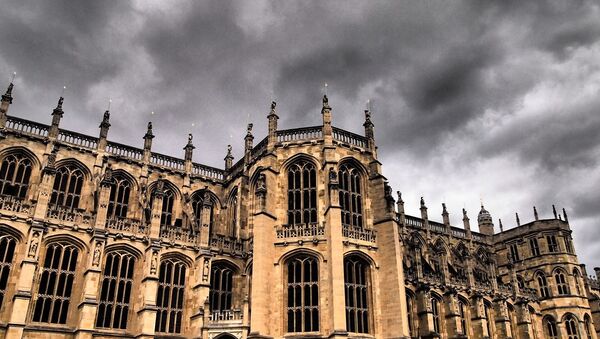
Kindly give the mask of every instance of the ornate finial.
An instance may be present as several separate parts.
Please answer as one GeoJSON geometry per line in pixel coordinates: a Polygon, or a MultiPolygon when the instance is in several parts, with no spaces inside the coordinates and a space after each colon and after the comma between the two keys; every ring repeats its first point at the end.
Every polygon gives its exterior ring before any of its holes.
{"type": "Polygon", "coordinates": [[[12,91],[14,86],[12,81],[11,81],[8,86],[6,93],[3,95],[2,96],[2,101],[9,102],[7,103],[12,104],[12,91]]]}
{"type": "Polygon", "coordinates": [[[397,191],[398,202],[402,202],[403,203],[402,197],[402,193],[399,191],[397,191]]]}
{"type": "Polygon", "coordinates": [[[499,219],[499,223],[500,231],[503,232],[503,226],[502,221],[503,220],[499,219]]]}
{"type": "Polygon", "coordinates": [[[232,156],[232,147],[231,145],[227,145],[227,156],[232,156]]]}
{"type": "Polygon", "coordinates": [[[322,104],[323,108],[330,108],[327,95],[325,93],[322,100],[322,104]]]}
{"type": "Polygon", "coordinates": [[[447,214],[448,213],[447,210],[446,205],[447,204],[443,203],[442,202],[443,214],[447,214]]]}
{"type": "Polygon", "coordinates": [[[421,208],[426,207],[425,204],[424,198],[422,196],[420,199],[420,204],[421,208]]]}
{"type": "Polygon", "coordinates": [[[252,123],[248,123],[247,128],[247,134],[252,134],[253,123],[252,125],[252,123]]]}
{"type": "Polygon", "coordinates": [[[556,208],[554,204],[552,206],[553,211],[554,219],[558,219],[556,208]]]}
{"type": "Polygon", "coordinates": [[[562,210],[563,211],[564,219],[565,222],[568,222],[568,218],[567,213],[564,207],[562,210]]]}
{"type": "Polygon", "coordinates": [[[57,105],[56,110],[62,110],[62,106],[64,101],[64,97],[62,96],[61,96],[58,101],[57,105]]]}
{"type": "Polygon", "coordinates": [[[147,129],[147,131],[144,137],[145,138],[152,138],[154,137],[152,128],[153,130],[152,122],[148,122],[147,129]]]}
{"type": "Polygon", "coordinates": [[[463,217],[464,218],[468,218],[466,209],[464,208],[462,209],[463,217]]]}
{"type": "Polygon", "coordinates": [[[188,136],[188,144],[192,144],[192,141],[193,137],[192,133],[189,133],[188,136]]]}
{"type": "Polygon", "coordinates": [[[277,102],[273,101],[271,103],[271,110],[274,111],[276,107],[276,103],[277,102]]]}
{"type": "Polygon", "coordinates": [[[518,213],[515,213],[516,218],[517,226],[520,226],[520,221],[518,213]]]}
{"type": "Polygon", "coordinates": [[[538,212],[535,206],[533,206],[534,216],[534,217],[536,221],[539,220],[538,212]]]}
{"type": "Polygon", "coordinates": [[[104,123],[108,123],[109,122],[110,114],[109,110],[106,110],[103,116],[103,121],[104,123]]]}

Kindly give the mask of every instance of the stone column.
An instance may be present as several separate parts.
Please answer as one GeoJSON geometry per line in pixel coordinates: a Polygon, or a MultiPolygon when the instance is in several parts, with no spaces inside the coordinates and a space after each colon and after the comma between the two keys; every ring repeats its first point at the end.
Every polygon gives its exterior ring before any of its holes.
{"type": "Polygon", "coordinates": [[[142,282],[139,289],[138,300],[141,300],[141,304],[137,313],[138,317],[138,329],[136,338],[154,338],[156,317],[157,311],[157,306],[158,276],[160,268],[160,246],[157,244],[152,244],[146,248],[144,256],[142,282]]]}
{"type": "Polygon", "coordinates": [[[279,118],[276,113],[275,110],[276,106],[276,102],[274,100],[271,104],[271,110],[268,116],[268,145],[267,147],[269,151],[273,150],[277,141],[277,121],[279,118]]]}
{"type": "Polygon", "coordinates": [[[461,325],[459,314],[456,292],[451,290],[447,292],[444,296],[444,300],[445,308],[445,316],[446,332],[449,338],[456,338],[462,336],[465,330],[461,325]]]}
{"type": "Polygon", "coordinates": [[[13,97],[12,96],[12,91],[14,86],[12,82],[11,82],[8,87],[6,93],[2,95],[0,102],[0,129],[4,129],[6,125],[7,118],[7,114],[10,104],[12,104],[13,97]]]}
{"type": "Polygon", "coordinates": [[[203,250],[196,256],[194,265],[195,269],[194,276],[190,279],[191,287],[191,292],[194,297],[190,308],[194,312],[191,316],[191,333],[195,339],[203,336],[202,330],[206,323],[207,317],[209,314],[209,304],[207,303],[210,289],[211,263],[212,263],[211,259],[212,255],[210,250],[203,250]]]}
{"type": "MultiPolygon", "coordinates": [[[[529,310],[527,301],[523,300],[518,300],[515,306],[518,320],[517,325],[518,328],[513,330],[518,331],[518,339],[535,339],[534,334],[533,324],[529,310]]],[[[516,338],[516,333],[512,335],[516,338]]]]}
{"type": "Polygon", "coordinates": [[[23,334],[23,330],[25,326],[29,309],[33,307],[32,303],[33,285],[35,278],[38,262],[41,243],[44,235],[44,229],[41,223],[34,222],[30,228],[27,240],[27,249],[25,257],[22,262],[15,288],[15,294],[13,298],[13,305],[6,332],[6,338],[22,338],[23,334]]]}
{"type": "Polygon", "coordinates": [[[326,146],[332,144],[332,116],[331,112],[332,108],[329,106],[328,99],[325,94],[323,97],[322,112],[321,110],[323,122],[322,132],[324,141],[326,146]]]}
{"type": "Polygon", "coordinates": [[[41,221],[45,220],[49,202],[50,202],[51,194],[55,178],[56,170],[54,166],[56,160],[56,156],[57,150],[53,149],[50,153],[47,158],[47,162],[42,172],[42,176],[38,191],[37,201],[35,206],[33,218],[35,220],[41,221]]]}
{"type": "MultiPolygon", "coordinates": [[[[438,334],[434,330],[433,310],[432,308],[430,291],[428,286],[422,284],[417,291],[416,301],[417,303],[417,314],[419,318],[419,337],[427,339],[430,338],[439,338],[438,334]]],[[[444,319],[440,319],[440,325],[443,320],[444,319]]],[[[440,309],[442,306],[440,304],[440,309]]]]}
{"type": "Polygon", "coordinates": [[[94,228],[101,230],[105,229],[106,224],[107,220],[108,207],[110,196],[111,187],[112,179],[112,170],[109,164],[106,170],[104,177],[100,184],[100,189],[98,201],[98,207],[96,213],[95,224],[94,228]]]}
{"type": "Polygon", "coordinates": [[[83,277],[83,283],[81,303],[78,306],[78,310],[77,314],[78,324],[75,338],[80,339],[91,339],[95,326],[96,315],[98,306],[98,287],[101,282],[101,268],[105,243],[105,239],[103,235],[97,234],[92,237],[90,244],[91,249],[86,262],[86,268],[83,277]]]}
{"type": "Polygon", "coordinates": [[[161,227],[162,206],[163,202],[163,191],[161,183],[159,182],[156,190],[152,193],[154,197],[151,208],[150,236],[151,239],[160,239],[161,227]]]}
{"type": "Polygon", "coordinates": [[[100,127],[100,131],[99,140],[97,146],[97,150],[101,151],[105,151],[107,144],[107,137],[110,126],[111,126],[109,122],[110,114],[108,110],[103,114],[103,119],[99,127],[100,127]]]}
{"type": "Polygon", "coordinates": [[[506,301],[504,298],[498,298],[494,300],[495,314],[495,322],[496,334],[498,338],[512,338],[512,334],[510,330],[510,319],[508,313],[506,301]]]}
{"type": "Polygon", "coordinates": [[[485,314],[483,299],[481,295],[477,294],[471,300],[472,305],[471,310],[471,326],[474,338],[489,338],[490,336],[487,329],[488,329],[487,320],[485,314]]]}

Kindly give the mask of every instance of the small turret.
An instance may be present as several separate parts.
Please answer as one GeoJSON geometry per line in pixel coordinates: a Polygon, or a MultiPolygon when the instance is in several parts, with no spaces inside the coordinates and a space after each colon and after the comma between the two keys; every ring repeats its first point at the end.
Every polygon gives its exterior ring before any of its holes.
{"type": "Polygon", "coordinates": [[[322,110],[321,110],[323,122],[323,129],[322,133],[326,143],[329,144],[332,142],[332,115],[331,113],[332,109],[329,104],[327,95],[325,93],[322,100],[322,110]]]}
{"type": "Polygon", "coordinates": [[[397,191],[397,207],[398,213],[402,215],[405,213],[404,206],[404,202],[402,198],[402,195],[400,191],[397,191]]]}
{"type": "Polygon", "coordinates": [[[553,203],[552,207],[554,219],[558,219],[558,217],[555,205],[553,203]]]}
{"type": "Polygon", "coordinates": [[[515,213],[517,226],[518,226],[522,225],[520,223],[520,219],[518,213],[515,213]]]}
{"type": "Polygon", "coordinates": [[[427,208],[425,204],[424,198],[422,196],[420,199],[420,204],[421,218],[424,220],[428,220],[428,217],[427,208]]]}
{"type": "Polygon", "coordinates": [[[447,204],[443,203],[442,204],[443,212],[442,210],[443,224],[446,226],[450,226],[449,215],[449,214],[447,210],[446,205],[447,204]]]}
{"type": "Polygon", "coordinates": [[[52,122],[49,131],[48,136],[51,138],[55,138],[58,136],[59,128],[60,121],[64,114],[64,112],[62,108],[64,100],[65,99],[61,96],[58,101],[56,108],[53,111],[51,115],[52,115],[52,122]]]}
{"type": "Polygon", "coordinates": [[[100,125],[99,124],[100,132],[98,146],[97,145],[98,150],[105,150],[107,143],[107,137],[109,129],[111,125],[109,122],[110,117],[110,113],[109,110],[106,110],[103,116],[103,119],[100,125]]]}
{"type": "Polygon", "coordinates": [[[563,211],[564,221],[568,223],[568,218],[567,213],[564,207],[562,210],[563,211]]]}
{"type": "Polygon", "coordinates": [[[271,105],[271,109],[270,112],[267,117],[268,119],[268,143],[270,147],[274,146],[277,141],[277,136],[278,120],[279,118],[275,111],[276,107],[276,102],[272,101],[271,105]]]}
{"type": "Polygon", "coordinates": [[[247,133],[244,139],[245,141],[245,155],[244,160],[245,158],[245,162],[247,165],[250,161],[251,152],[253,147],[253,143],[254,137],[252,133],[253,124],[249,123],[247,126],[247,133]]]}
{"type": "Polygon", "coordinates": [[[145,134],[143,138],[144,140],[144,154],[143,158],[144,162],[148,162],[150,161],[152,142],[152,140],[154,137],[152,129],[152,122],[148,122],[147,128],[147,132],[145,134]]]}
{"type": "Polygon", "coordinates": [[[538,212],[535,206],[533,206],[534,218],[536,222],[537,220],[538,222],[539,218],[538,212]]]}
{"type": "Polygon", "coordinates": [[[463,217],[463,222],[464,228],[468,233],[471,231],[470,226],[470,220],[468,217],[467,212],[465,208],[462,209],[463,217]]]}
{"type": "Polygon", "coordinates": [[[477,220],[478,220],[478,224],[480,233],[487,235],[493,235],[494,233],[494,226],[492,217],[490,213],[484,207],[482,203],[480,212],[479,212],[477,220]]]}
{"type": "Polygon", "coordinates": [[[502,221],[503,220],[499,219],[499,224],[500,232],[503,232],[503,226],[502,221]]]}
{"type": "Polygon", "coordinates": [[[13,97],[12,96],[12,91],[14,86],[12,82],[12,80],[8,87],[5,94],[2,95],[0,103],[0,129],[5,127],[7,118],[7,114],[10,104],[12,104],[13,97]]]}
{"type": "Polygon", "coordinates": [[[363,125],[365,129],[365,136],[367,139],[368,144],[368,148],[372,151],[373,151],[375,147],[374,134],[374,125],[371,120],[371,113],[369,109],[364,110],[365,116],[365,121],[363,125]]]}

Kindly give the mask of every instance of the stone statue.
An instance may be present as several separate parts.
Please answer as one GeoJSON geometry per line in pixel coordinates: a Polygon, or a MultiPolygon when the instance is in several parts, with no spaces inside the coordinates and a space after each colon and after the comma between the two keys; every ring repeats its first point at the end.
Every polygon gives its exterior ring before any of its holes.
{"type": "Polygon", "coordinates": [[[37,232],[35,232],[32,237],[32,241],[31,239],[28,255],[28,257],[33,258],[35,258],[37,251],[37,250],[39,243],[39,233],[37,232]]]}
{"type": "Polygon", "coordinates": [[[333,167],[332,166],[329,170],[329,179],[330,183],[335,182],[337,182],[338,178],[337,172],[335,171],[333,167]]]}
{"type": "Polygon", "coordinates": [[[257,181],[257,190],[266,190],[266,176],[264,173],[260,173],[258,176],[257,181]]]}
{"type": "Polygon", "coordinates": [[[204,261],[202,280],[205,282],[208,281],[209,276],[210,260],[207,258],[205,258],[204,261]]]}
{"type": "Polygon", "coordinates": [[[158,253],[157,251],[153,251],[150,266],[150,274],[156,274],[158,262],[158,253]]]}
{"type": "Polygon", "coordinates": [[[271,106],[271,110],[275,110],[276,106],[276,102],[274,101],[272,101],[271,106]]]}
{"type": "Polygon", "coordinates": [[[102,244],[99,242],[97,242],[93,254],[92,265],[95,266],[99,266],[100,262],[101,248],[102,244]]]}

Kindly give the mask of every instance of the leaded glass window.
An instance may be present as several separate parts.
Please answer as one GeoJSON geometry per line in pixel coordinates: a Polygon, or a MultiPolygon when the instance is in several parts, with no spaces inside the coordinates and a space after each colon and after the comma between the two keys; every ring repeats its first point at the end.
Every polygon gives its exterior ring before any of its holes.
{"type": "Polygon", "coordinates": [[[305,161],[298,161],[291,166],[288,171],[288,224],[295,225],[313,223],[317,223],[317,201],[316,178],[316,171],[315,167],[311,162],[305,161]]]}
{"type": "Polygon", "coordinates": [[[56,171],[55,178],[50,203],[52,205],[73,209],[78,208],[81,197],[81,193],[83,185],[84,175],[81,170],[73,166],[63,166],[56,171]]]}
{"type": "Polygon", "coordinates": [[[216,312],[230,310],[232,309],[233,285],[233,270],[226,266],[217,264],[212,266],[211,273],[211,279],[209,295],[210,307],[211,312],[216,312]]]}
{"type": "Polygon", "coordinates": [[[569,315],[564,321],[567,334],[567,339],[580,339],[579,332],[577,327],[578,327],[577,321],[573,316],[569,315]]]}
{"type": "Polygon", "coordinates": [[[75,274],[78,253],[78,249],[72,245],[64,243],[52,243],[47,246],[43,265],[40,276],[38,291],[36,298],[33,316],[33,322],[60,324],[66,324],[75,274]]]}
{"type": "Polygon", "coordinates": [[[166,260],[161,263],[159,273],[159,284],[157,294],[157,311],[155,327],[155,332],[166,333],[181,333],[183,316],[185,283],[186,275],[186,266],[183,262],[175,260],[166,260]]]}
{"type": "Polygon", "coordinates": [[[11,236],[7,235],[0,235],[0,308],[2,305],[4,300],[9,279],[10,272],[12,268],[13,263],[12,263],[15,251],[16,245],[16,239],[11,236]]]}
{"type": "Polygon", "coordinates": [[[436,297],[432,297],[430,301],[431,303],[434,332],[439,334],[440,332],[441,334],[441,318],[440,320],[441,315],[440,302],[436,297]]]}
{"type": "Polygon", "coordinates": [[[0,167],[0,195],[5,195],[14,196],[20,198],[25,198],[27,191],[32,170],[32,164],[31,160],[21,155],[15,154],[10,154],[4,158],[0,167]]]}
{"type": "Polygon", "coordinates": [[[122,329],[126,329],[130,307],[130,301],[133,283],[133,279],[135,259],[131,254],[119,252],[113,252],[106,255],[105,266],[104,266],[96,326],[98,327],[122,329]]]}
{"type": "Polygon", "coordinates": [[[556,324],[556,322],[550,317],[546,317],[544,320],[544,330],[547,338],[550,339],[558,339],[558,330],[556,324]]]}
{"type": "Polygon", "coordinates": [[[346,328],[348,332],[359,333],[369,333],[369,308],[368,291],[369,265],[361,258],[357,256],[350,256],[345,259],[344,271],[345,291],[346,315],[346,328]]]}
{"type": "Polygon", "coordinates": [[[319,331],[319,281],[318,262],[316,258],[305,255],[299,255],[289,260],[287,264],[287,331],[291,333],[294,332],[314,332],[319,331]]]}
{"type": "Polygon", "coordinates": [[[338,176],[339,184],[339,201],[341,209],[342,224],[363,228],[363,210],[362,201],[361,176],[357,170],[344,164],[340,167],[338,176]]]}
{"type": "Polygon", "coordinates": [[[107,214],[107,218],[111,219],[114,218],[125,218],[127,217],[130,194],[131,190],[131,183],[125,178],[119,175],[115,175],[111,184],[110,194],[108,207],[107,214]]]}
{"type": "Polygon", "coordinates": [[[557,270],[554,275],[555,280],[557,285],[558,295],[566,295],[570,294],[570,290],[568,284],[565,272],[561,270],[557,270]]]}
{"type": "Polygon", "coordinates": [[[541,273],[538,273],[536,278],[538,283],[540,297],[542,298],[546,298],[550,297],[550,293],[545,275],[541,273]]]}
{"type": "Polygon", "coordinates": [[[161,219],[160,226],[172,226],[173,210],[175,195],[171,189],[166,189],[163,194],[163,200],[161,214],[161,219]]]}

